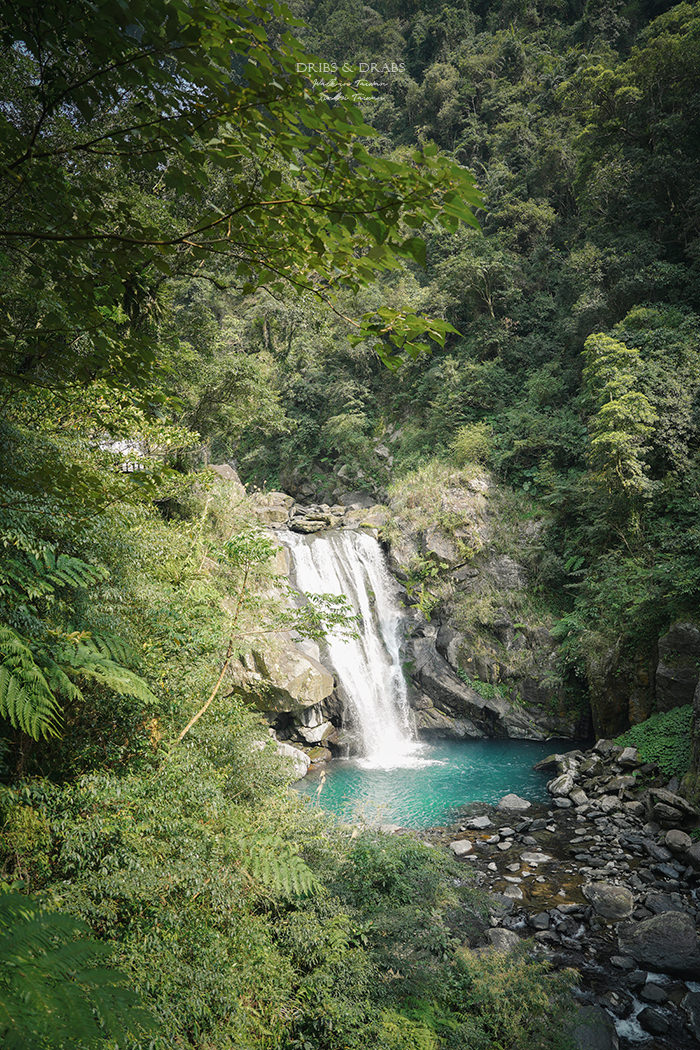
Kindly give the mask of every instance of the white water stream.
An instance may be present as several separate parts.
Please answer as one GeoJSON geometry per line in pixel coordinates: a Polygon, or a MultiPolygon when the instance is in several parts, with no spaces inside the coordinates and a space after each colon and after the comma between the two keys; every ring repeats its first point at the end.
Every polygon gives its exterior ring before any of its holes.
{"type": "Polygon", "coordinates": [[[336,674],[341,697],[349,707],[359,736],[363,764],[373,768],[389,768],[422,764],[419,754],[422,749],[412,730],[406,685],[400,662],[400,610],[395,583],[386,568],[381,548],[376,540],[362,532],[349,530],[333,530],[306,536],[284,530],[278,537],[290,548],[295,585],[301,593],[345,595],[360,619],[357,639],[332,634],[326,640],[325,660],[336,674]]]}

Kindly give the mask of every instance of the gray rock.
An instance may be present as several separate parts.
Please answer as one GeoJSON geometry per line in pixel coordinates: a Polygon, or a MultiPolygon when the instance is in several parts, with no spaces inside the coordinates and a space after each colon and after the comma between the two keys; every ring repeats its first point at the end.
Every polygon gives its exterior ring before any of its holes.
{"type": "Polygon", "coordinates": [[[696,1038],[700,1041],[700,992],[696,991],[692,991],[687,994],[681,1003],[688,1016],[689,1022],[689,1026],[696,1038]]]}
{"type": "Polygon", "coordinates": [[[621,803],[619,798],[613,795],[605,795],[598,799],[597,799],[595,804],[598,809],[607,814],[612,812],[621,808],[621,803]]]}
{"type": "Polygon", "coordinates": [[[467,826],[472,829],[480,830],[494,826],[493,823],[487,815],[480,815],[482,816],[477,816],[468,821],[467,826]]]}
{"type": "Polygon", "coordinates": [[[668,997],[666,992],[660,985],[656,984],[651,981],[647,981],[640,991],[640,997],[648,1002],[657,1003],[661,1003],[666,1001],[668,997]]]}
{"type": "Polygon", "coordinates": [[[667,847],[674,853],[685,853],[692,847],[692,840],[689,835],[679,829],[671,829],[666,833],[664,841],[667,847]]]}
{"type": "Polygon", "coordinates": [[[634,906],[634,897],[630,890],[625,887],[603,882],[584,884],[582,891],[587,900],[589,900],[597,914],[611,920],[617,921],[629,917],[632,913],[634,906]]]}
{"type": "Polygon", "coordinates": [[[531,803],[515,794],[511,793],[503,797],[498,804],[498,809],[502,811],[512,811],[521,812],[531,808],[531,803]]]}
{"type": "Polygon", "coordinates": [[[666,806],[681,813],[684,820],[697,822],[700,817],[700,813],[681,796],[662,788],[651,788],[649,792],[655,815],[657,805],[661,804],[666,806]]]}
{"type": "Polygon", "coordinates": [[[521,855],[521,859],[522,863],[532,866],[536,866],[540,864],[550,862],[553,858],[549,855],[540,851],[535,851],[531,852],[523,852],[521,855]]]}
{"type": "Polygon", "coordinates": [[[670,973],[695,980],[700,978],[700,938],[693,921],[688,915],[678,912],[665,912],[629,926],[622,926],[618,931],[618,940],[621,952],[634,958],[638,963],[656,971],[670,973]]]}
{"type": "Polygon", "coordinates": [[[654,1035],[663,1035],[669,1030],[669,1023],[662,1013],[649,1007],[645,1007],[638,1015],[638,1021],[644,1029],[654,1035]]]}
{"type": "Polygon", "coordinates": [[[535,930],[547,930],[550,926],[550,918],[548,912],[542,912],[529,916],[529,923],[535,930]]]}
{"type": "Polygon", "coordinates": [[[628,956],[623,956],[615,955],[610,958],[610,963],[615,967],[622,970],[628,971],[633,969],[635,964],[633,959],[628,956]]]}
{"type": "Polygon", "coordinates": [[[595,1005],[586,1005],[579,1008],[575,1018],[571,1034],[574,1045],[578,1050],[618,1050],[619,1042],[613,1021],[603,1008],[595,1005]]]}
{"type": "Polygon", "coordinates": [[[700,842],[695,842],[688,850],[685,858],[694,868],[700,868],[700,842]]]}
{"type": "Polygon", "coordinates": [[[298,780],[303,778],[307,774],[311,761],[308,755],[301,750],[283,741],[279,741],[275,739],[274,741],[277,752],[286,760],[291,770],[293,780],[298,780]]]}
{"type": "Polygon", "coordinates": [[[505,889],[503,895],[508,898],[515,900],[519,900],[523,898],[523,893],[519,886],[513,885],[508,885],[505,889]]]}
{"type": "Polygon", "coordinates": [[[333,724],[329,721],[325,721],[319,725],[311,727],[299,726],[298,731],[299,735],[307,744],[312,745],[324,743],[334,730],[333,724]]]}
{"type": "Polygon", "coordinates": [[[588,797],[583,789],[579,787],[576,787],[570,792],[569,797],[572,803],[577,807],[584,805],[589,801],[588,797]]]}
{"type": "Polygon", "coordinates": [[[496,951],[505,952],[511,951],[519,945],[520,939],[516,933],[512,931],[497,927],[486,931],[486,935],[491,945],[496,951]]]}
{"type": "Polygon", "coordinates": [[[554,799],[553,798],[553,803],[557,808],[562,809],[572,808],[573,804],[570,798],[565,798],[559,797],[554,799]]]}
{"type": "Polygon", "coordinates": [[[510,849],[513,843],[509,840],[504,841],[497,842],[497,847],[500,851],[504,852],[510,849]]]}
{"type": "Polygon", "coordinates": [[[473,846],[470,840],[466,839],[461,839],[449,843],[449,848],[453,853],[457,857],[465,856],[473,851],[473,846]]]}
{"type": "Polygon", "coordinates": [[[659,659],[655,679],[655,689],[657,705],[660,710],[665,711],[692,702],[695,689],[698,683],[700,662],[700,630],[692,623],[674,623],[666,634],[660,638],[658,643],[659,659]]]}
{"type": "Polygon", "coordinates": [[[575,784],[571,774],[565,773],[551,780],[547,785],[547,789],[552,796],[557,797],[566,797],[574,788],[575,784]]]}
{"type": "Polygon", "coordinates": [[[617,760],[619,764],[625,768],[634,768],[642,764],[639,753],[636,747],[625,747],[617,760]]]}
{"type": "Polygon", "coordinates": [[[242,499],[246,494],[245,488],[241,482],[237,471],[228,464],[224,463],[219,465],[210,465],[210,469],[217,473],[221,479],[228,483],[232,488],[236,495],[242,499]]]}
{"type": "Polygon", "coordinates": [[[491,577],[498,591],[506,590],[521,589],[527,585],[527,573],[523,566],[519,564],[507,555],[503,555],[489,560],[484,567],[485,574],[491,577]]]}

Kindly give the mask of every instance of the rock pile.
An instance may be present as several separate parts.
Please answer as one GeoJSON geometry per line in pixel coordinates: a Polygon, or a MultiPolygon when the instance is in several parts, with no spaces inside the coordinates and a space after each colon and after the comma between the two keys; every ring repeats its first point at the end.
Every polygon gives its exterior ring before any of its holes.
{"type": "Polygon", "coordinates": [[[547,953],[556,967],[570,966],[578,970],[581,1000],[598,1020],[594,1026],[581,1025],[580,1048],[652,1047],[656,1050],[689,1050],[697,1045],[700,1028],[700,936],[700,844],[692,834],[700,824],[700,813],[679,794],[676,782],[664,783],[657,767],[643,762],[636,750],[601,739],[592,750],[551,755],[537,766],[553,775],[548,783],[552,807],[529,806],[516,796],[506,796],[497,807],[475,804],[467,808],[459,826],[438,835],[492,892],[490,943],[504,951],[514,935],[534,938],[535,951],[547,953]]]}

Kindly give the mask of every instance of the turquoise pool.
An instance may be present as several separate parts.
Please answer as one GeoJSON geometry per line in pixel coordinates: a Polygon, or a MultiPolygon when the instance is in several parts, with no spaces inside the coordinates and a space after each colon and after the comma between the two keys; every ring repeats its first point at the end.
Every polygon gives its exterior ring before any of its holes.
{"type": "Polygon", "coordinates": [[[362,820],[373,823],[391,823],[413,828],[422,828],[450,823],[460,807],[472,802],[496,803],[505,794],[513,792],[533,802],[547,802],[546,781],[552,776],[533,771],[533,764],[554,751],[569,751],[578,745],[573,741],[545,741],[479,740],[474,741],[442,741],[422,745],[412,765],[387,769],[367,768],[358,760],[334,760],[323,770],[312,773],[295,786],[316,803],[346,821],[362,820]]]}

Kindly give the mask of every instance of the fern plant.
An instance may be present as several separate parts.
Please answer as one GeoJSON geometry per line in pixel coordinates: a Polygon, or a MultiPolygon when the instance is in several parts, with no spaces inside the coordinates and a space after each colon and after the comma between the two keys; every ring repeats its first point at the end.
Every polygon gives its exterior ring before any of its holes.
{"type": "Polygon", "coordinates": [[[13,726],[35,739],[58,735],[61,717],[61,701],[79,701],[83,699],[81,686],[92,683],[124,696],[130,696],[148,704],[157,702],[144,680],[124,665],[134,657],[124,642],[113,636],[73,630],[58,616],[51,617],[52,609],[65,594],[95,586],[108,578],[102,566],[93,566],[78,558],[59,553],[49,544],[31,538],[16,528],[0,534],[0,542],[6,551],[0,567],[0,714],[13,726]]]}
{"type": "Polygon", "coordinates": [[[278,895],[286,898],[309,896],[319,890],[320,885],[312,871],[295,849],[293,845],[276,835],[254,834],[244,840],[243,864],[246,870],[253,880],[258,882],[278,895]]]}
{"type": "Polygon", "coordinates": [[[141,1005],[137,995],[127,984],[127,977],[107,965],[112,952],[110,947],[93,939],[87,926],[67,914],[43,910],[32,898],[11,890],[0,893],[0,1045],[6,1050],[84,1050],[105,1045],[108,1038],[122,1045],[134,1034],[148,1033],[154,1029],[154,1019],[141,1005]]]}

